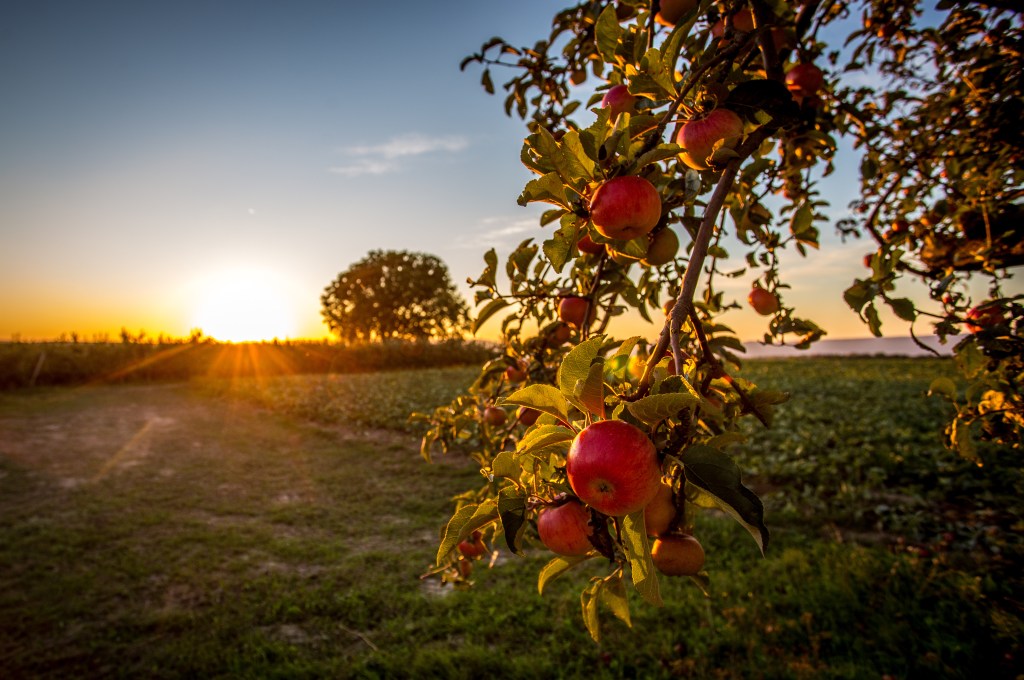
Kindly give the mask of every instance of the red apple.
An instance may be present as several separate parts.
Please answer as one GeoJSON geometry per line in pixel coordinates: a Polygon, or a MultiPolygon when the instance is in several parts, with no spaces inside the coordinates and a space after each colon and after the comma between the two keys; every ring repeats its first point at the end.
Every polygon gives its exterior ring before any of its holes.
{"type": "Polygon", "coordinates": [[[472,562],[464,558],[460,558],[457,563],[457,569],[459,574],[463,579],[467,579],[471,576],[473,567],[472,562]]]}
{"type": "Polygon", "coordinates": [[[534,424],[540,415],[540,411],[526,406],[520,406],[517,410],[516,414],[519,422],[528,427],[534,424]]]}
{"type": "Polygon", "coordinates": [[[565,323],[560,323],[551,330],[549,335],[550,343],[556,346],[560,346],[569,341],[572,335],[572,329],[565,323]]]}
{"type": "MultiPolygon", "coordinates": [[[[559,318],[567,324],[578,328],[582,327],[590,303],[588,299],[576,296],[563,297],[559,303],[558,314],[559,318]]],[[[591,318],[593,318],[593,313],[590,314],[591,318]]]]}
{"type": "Polygon", "coordinates": [[[682,17],[693,11],[698,6],[698,0],[661,0],[658,11],[655,18],[657,22],[665,26],[674,27],[682,17]]]}
{"type": "Polygon", "coordinates": [[[594,226],[601,235],[611,239],[628,240],[650,233],[660,220],[662,204],[660,195],[654,185],[642,177],[629,175],[614,178],[603,183],[596,190],[590,204],[590,215],[594,226]]]}
{"type": "Polygon", "coordinates": [[[656,568],[665,575],[674,576],[692,576],[697,574],[703,567],[705,560],[705,553],[700,543],[693,536],[685,535],[671,535],[655,540],[652,546],[652,559],[656,568]]]}
{"type": "Polygon", "coordinates": [[[656,449],[646,434],[631,424],[617,420],[607,420],[594,423],[580,432],[573,440],[566,461],[566,472],[572,489],[581,500],[605,515],[623,516],[643,509],[655,496],[661,483],[661,470],[656,449]]]}
{"type": "Polygon", "coordinates": [[[457,548],[462,555],[468,558],[474,558],[483,555],[487,550],[485,545],[482,540],[480,531],[473,531],[472,540],[465,540],[458,543],[457,548]]]}
{"type": "Polygon", "coordinates": [[[771,315],[779,311],[780,305],[778,297],[774,294],[759,286],[755,286],[751,291],[748,297],[748,302],[758,314],[765,315],[771,315]]]}
{"type": "Polygon", "coordinates": [[[660,266],[668,263],[674,260],[678,252],[679,246],[679,240],[677,235],[671,228],[665,228],[653,234],[646,254],[642,261],[645,264],[649,266],[660,266]]]}
{"type": "Polygon", "coordinates": [[[672,488],[663,483],[659,486],[656,496],[644,509],[644,515],[647,535],[660,536],[668,532],[677,512],[672,488]]]}
{"type": "Polygon", "coordinates": [[[588,234],[585,234],[579,238],[576,245],[579,251],[582,253],[594,255],[602,253],[605,247],[601,244],[594,242],[588,234]]]}
{"type": "Polygon", "coordinates": [[[590,513],[581,503],[571,500],[559,506],[546,508],[540,512],[537,521],[538,534],[543,544],[551,551],[565,556],[584,555],[594,549],[588,537],[594,533],[590,523],[590,513]]]}
{"type": "Polygon", "coordinates": [[[786,86],[795,97],[809,97],[816,94],[824,82],[824,74],[818,67],[811,63],[802,63],[793,67],[785,76],[786,86]]]}
{"type": "Polygon", "coordinates": [[[966,313],[966,324],[968,331],[974,334],[978,333],[988,328],[1001,324],[1005,322],[1004,310],[995,304],[988,304],[973,307],[966,313]]]}
{"type": "Polygon", "coordinates": [[[507,415],[504,409],[494,406],[487,406],[483,412],[483,419],[486,424],[493,426],[502,426],[506,421],[507,415]]]}
{"type": "Polygon", "coordinates": [[[527,371],[519,365],[519,364],[507,367],[504,373],[506,380],[512,383],[520,383],[526,380],[528,376],[527,371]]]}
{"type": "Polygon", "coordinates": [[[621,84],[612,86],[604,95],[601,102],[601,108],[610,108],[610,119],[614,121],[621,113],[627,112],[631,114],[635,112],[635,105],[638,98],[629,93],[626,85],[621,84]]]}
{"type": "Polygon", "coordinates": [[[696,170],[705,170],[709,168],[707,160],[712,155],[715,145],[723,139],[728,144],[743,133],[743,123],[739,116],[730,110],[719,108],[714,110],[705,118],[688,121],[681,126],[677,135],[676,141],[683,149],[681,157],[685,164],[696,170]]]}

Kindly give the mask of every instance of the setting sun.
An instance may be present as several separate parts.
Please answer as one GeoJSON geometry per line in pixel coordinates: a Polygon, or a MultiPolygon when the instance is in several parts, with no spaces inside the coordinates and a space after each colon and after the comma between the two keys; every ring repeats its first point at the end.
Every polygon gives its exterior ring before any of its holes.
{"type": "Polygon", "coordinates": [[[258,341],[295,336],[296,323],[282,280],[271,272],[260,270],[233,270],[219,274],[201,284],[200,297],[193,320],[193,327],[201,329],[205,335],[221,341],[237,342],[258,341]]]}

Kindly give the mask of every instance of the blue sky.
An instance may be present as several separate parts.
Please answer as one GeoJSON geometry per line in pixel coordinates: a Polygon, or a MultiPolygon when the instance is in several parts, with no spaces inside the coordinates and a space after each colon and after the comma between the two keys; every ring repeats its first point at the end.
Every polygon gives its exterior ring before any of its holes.
{"type": "MultiPolygon", "coordinates": [[[[196,325],[217,336],[214,319],[248,303],[230,296],[247,288],[264,296],[249,313],[275,317],[278,327],[252,331],[295,337],[323,336],[318,295],[337,274],[372,249],[408,249],[434,253],[448,264],[457,283],[481,272],[483,251],[492,246],[504,254],[523,238],[546,234],[536,224],[537,210],[520,208],[515,201],[529,175],[518,159],[524,128],[519,120],[504,117],[501,96],[487,96],[479,86],[479,69],[458,70],[459,61],[494,34],[524,45],[546,36],[558,2],[357,3],[353,2],[40,2],[5,2],[0,9],[0,318],[0,338],[42,339],[77,330],[84,338],[123,327],[185,336],[196,325]]],[[[858,273],[867,244],[839,247],[826,227],[826,245],[816,262],[786,261],[796,286],[787,302],[798,302],[836,338],[866,334],[841,300],[841,292],[858,273]]],[[[853,183],[847,175],[828,184],[837,215],[843,215],[853,183]]],[[[757,318],[738,312],[731,321],[744,337],[758,337],[757,318]]],[[[735,283],[741,297],[750,280],[735,283]]]]}

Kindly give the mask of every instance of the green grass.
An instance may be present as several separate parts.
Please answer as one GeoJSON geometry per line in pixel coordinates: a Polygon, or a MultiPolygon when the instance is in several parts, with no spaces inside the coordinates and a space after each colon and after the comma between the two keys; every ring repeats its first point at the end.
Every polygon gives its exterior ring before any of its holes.
{"type": "MultiPolygon", "coordinates": [[[[744,530],[727,518],[704,514],[697,529],[706,548],[712,581],[708,599],[688,580],[661,580],[666,606],[656,610],[632,596],[633,628],[604,616],[602,643],[591,642],[580,621],[579,590],[605,567],[595,559],[553,582],[538,597],[535,577],[548,556],[535,548],[524,558],[505,555],[491,570],[478,562],[472,590],[454,590],[419,579],[430,565],[453,494],[481,483],[476,467],[453,455],[427,466],[398,417],[368,416],[360,423],[396,426],[391,432],[349,430],[343,423],[373,398],[371,375],[337,379],[282,379],[240,399],[186,386],[132,386],[33,391],[0,396],[0,667],[5,677],[254,677],[479,678],[763,677],[768,678],[1013,677],[1022,671],[1018,650],[1023,634],[1017,582],[1000,576],[1021,564],[1011,550],[1005,558],[963,536],[952,547],[927,555],[905,551],[888,540],[869,545],[835,541],[836,530],[864,526],[846,511],[818,516],[804,512],[800,493],[766,496],[773,543],[763,559],[744,530]],[[303,387],[323,404],[350,395],[327,418],[284,401],[260,401],[254,394],[290,395],[302,402],[303,387]]],[[[778,413],[776,422],[798,434],[751,450],[744,465],[778,455],[780,464],[814,457],[813,475],[827,473],[826,453],[844,461],[867,449],[863,441],[808,451],[824,429],[852,428],[840,414],[856,412],[864,384],[855,382],[835,396],[814,396],[835,413],[815,426],[809,418],[816,408],[794,403],[808,418],[778,413]]],[[[472,378],[471,371],[387,374],[387,393],[406,395],[383,411],[431,407],[472,378]]],[[[844,364],[751,363],[747,371],[765,371],[764,380],[790,380],[795,391],[830,382],[844,364]]],[[[865,380],[920,369],[912,361],[842,369],[865,380]]],[[[918,453],[915,433],[902,455],[923,471],[931,453],[918,453]]],[[[880,464],[887,478],[912,480],[911,469],[880,464]]],[[[800,467],[784,467],[771,484],[797,479],[800,467]]]]}

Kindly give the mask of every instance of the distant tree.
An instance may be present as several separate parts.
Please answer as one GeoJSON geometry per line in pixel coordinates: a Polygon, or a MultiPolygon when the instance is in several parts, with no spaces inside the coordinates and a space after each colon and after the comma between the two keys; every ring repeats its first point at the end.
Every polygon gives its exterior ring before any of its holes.
{"type": "Polygon", "coordinates": [[[367,342],[401,339],[449,338],[462,335],[468,324],[468,308],[452,282],[446,265],[436,256],[405,251],[375,250],[343,272],[326,288],[321,298],[323,316],[328,327],[344,342],[367,342]]]}

